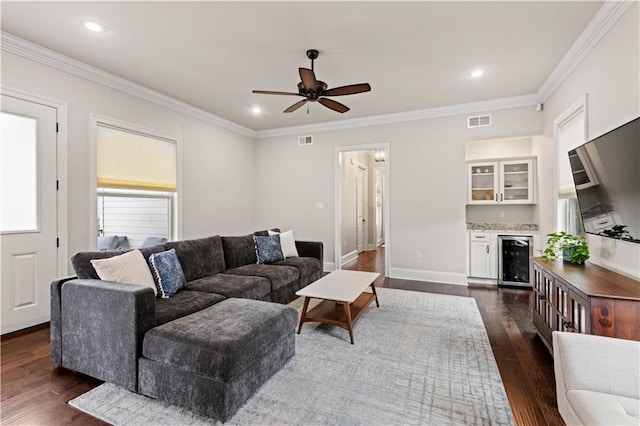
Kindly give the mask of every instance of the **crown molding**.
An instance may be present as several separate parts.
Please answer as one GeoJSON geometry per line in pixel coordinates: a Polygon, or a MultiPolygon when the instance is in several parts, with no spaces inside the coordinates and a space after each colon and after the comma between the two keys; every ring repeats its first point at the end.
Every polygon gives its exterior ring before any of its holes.
{"type": "Polygon", "coordinates": [[[551,73],[537,92],[538,102],[542,103],[546,102],[562,83],[590,52],[603,37],[634,2],[633,0],[611,1],[607,0],[601,7],[551,73]]]}
{"type": "Polygon", "coordinates": [[[292,135],[310,132],[328,131],[352,128],[389,124],[467,114],[478,113],[504,109],[533,106],[538,102],[535,94],[496,99],[492,100],[423,109],[390,114],[379,115],[299,126],[263,130],[254,132],[257,139],[278,136],[292,135]]]}
{"type": "Polygon", "coordinates": [[[425,109],[299,126],[261,130],[257,131],[241,125],[105,71],[2,31],[0,42],[2,50],[46,65],[181,113],[255,139],[298,134],[308,132],[328,131],[411,121],[529,106],[545,102],[625,12],[635,0],[607,0],[601,7],[542,85],[536,94],[425,109]]]}
{"type": "Polygon", "coordinates": [[[2,31],[1,36],[1,46],[2,50],[54,68],[119,91],[200,120],[204,121],[255,139],[255,131],[251,129],[220,117],[146,87],[69,57],[2,31]]]}

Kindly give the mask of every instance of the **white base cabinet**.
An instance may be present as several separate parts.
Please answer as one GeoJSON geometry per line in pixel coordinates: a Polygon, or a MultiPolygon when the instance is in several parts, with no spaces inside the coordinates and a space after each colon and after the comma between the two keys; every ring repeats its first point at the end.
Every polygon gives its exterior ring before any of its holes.
{"type": "Polygon", "coordinates": [[[471,232],[469,239],[469,277],[480,278],[497,279],[497,233],[475,232],[471,232]]]}

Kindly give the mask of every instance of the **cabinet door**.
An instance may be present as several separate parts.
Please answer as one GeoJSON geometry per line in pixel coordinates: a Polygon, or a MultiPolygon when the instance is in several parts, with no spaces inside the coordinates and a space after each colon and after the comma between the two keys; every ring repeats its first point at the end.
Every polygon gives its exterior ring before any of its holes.
{"type": "Polygon", "coordinates": [[[512,160],[500,162],[500,185],[499,202],[506,204],[533,204],[533,197],[534,193],[533,188],[533,160],[512,160]]]}
{"type": "Polygon", "coordinates": [[[498,193],[499,171],[497,162],[474,162],[472,163],[467,163],[468,185],[468,189],[467,204],[495,204],[498,200],[498,193]]]}
{"type": "Polygon", "coordinates": [[[540,337],[550,350],[552,350],[552,331],[554,330],[553,293],[554,281],[552,276],[548,274],[545,270],[538,265],[534,263],[533,268],[534,273],[533,282],[533,292],[534,294],[532,319],[540,337]]]}
{"type": "Polygon", "coordinates": [[[479,241],[470,241],[470,276],[480,278],[491,278],[491,248],[489,242],[479,241]]]}

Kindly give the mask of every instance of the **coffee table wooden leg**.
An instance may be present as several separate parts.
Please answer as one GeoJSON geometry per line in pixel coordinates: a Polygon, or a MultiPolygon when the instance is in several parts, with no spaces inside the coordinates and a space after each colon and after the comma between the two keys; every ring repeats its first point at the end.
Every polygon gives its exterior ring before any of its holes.
{"type": "Polygon", "coordinates": [[[343,303],[344,311],[348,328],[350,339],[351,344],[354,344],[353,331],[351,316],[350,304],[348,303],[343,303]]]}
{"type": "Polygon", "coordinates": [[[378,298],[374,284],[375,283],[371,283],[371,287],[374,295],[375,297],[376,306],[379,308],[380,307],[379,303],[378,298]]]}
{"type": "Polygon", "coordinates": [[[306,315],[310,298],[309,297],[305,297],[304,303],[301,315],[298,329],[297,334],[300,334],[302,325],[303,324],[306,317],[306,315]]]}

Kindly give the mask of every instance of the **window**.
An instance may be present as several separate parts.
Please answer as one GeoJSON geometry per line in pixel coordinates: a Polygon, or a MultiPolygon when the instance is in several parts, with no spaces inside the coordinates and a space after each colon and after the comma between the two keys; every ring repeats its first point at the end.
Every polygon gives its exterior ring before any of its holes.
{"type": "Polygon", "coordinates": [[[12,208],[3,208],[0,214],[0,232],[33,231],[38,229],[38,193],[37,142],[37,119],[2,112],[0,116],[1,120],[0,168],[0,204],[12,208]]]}
{"type": "Polygon", "coordinates": [[[556,226],[558,231],[565,231],[572,234],[580,234],[584,232],[579,209],[570,160],[569,153],[584,143],[586,138],[585,123],[585,102],[583,101],[570,108],[560,119],[556,121],[558,154],[556,162],[557,172],[557,210],[556,226]]]}
{"type": "Polygon", "coordinates": [[[177,176],[176,142],[98,123],[96,132],[97,150],[97,194],[98,248],[103,249],[126,249],[140,247],[147,237],[158,237],[170,240],[175,239],[176,207],[177,199],[176,186],[177,176]],[[113,236],[120,237],[116,241],[113,236]],[[105,240],[109,245],[105,246],[105,240]]]}

